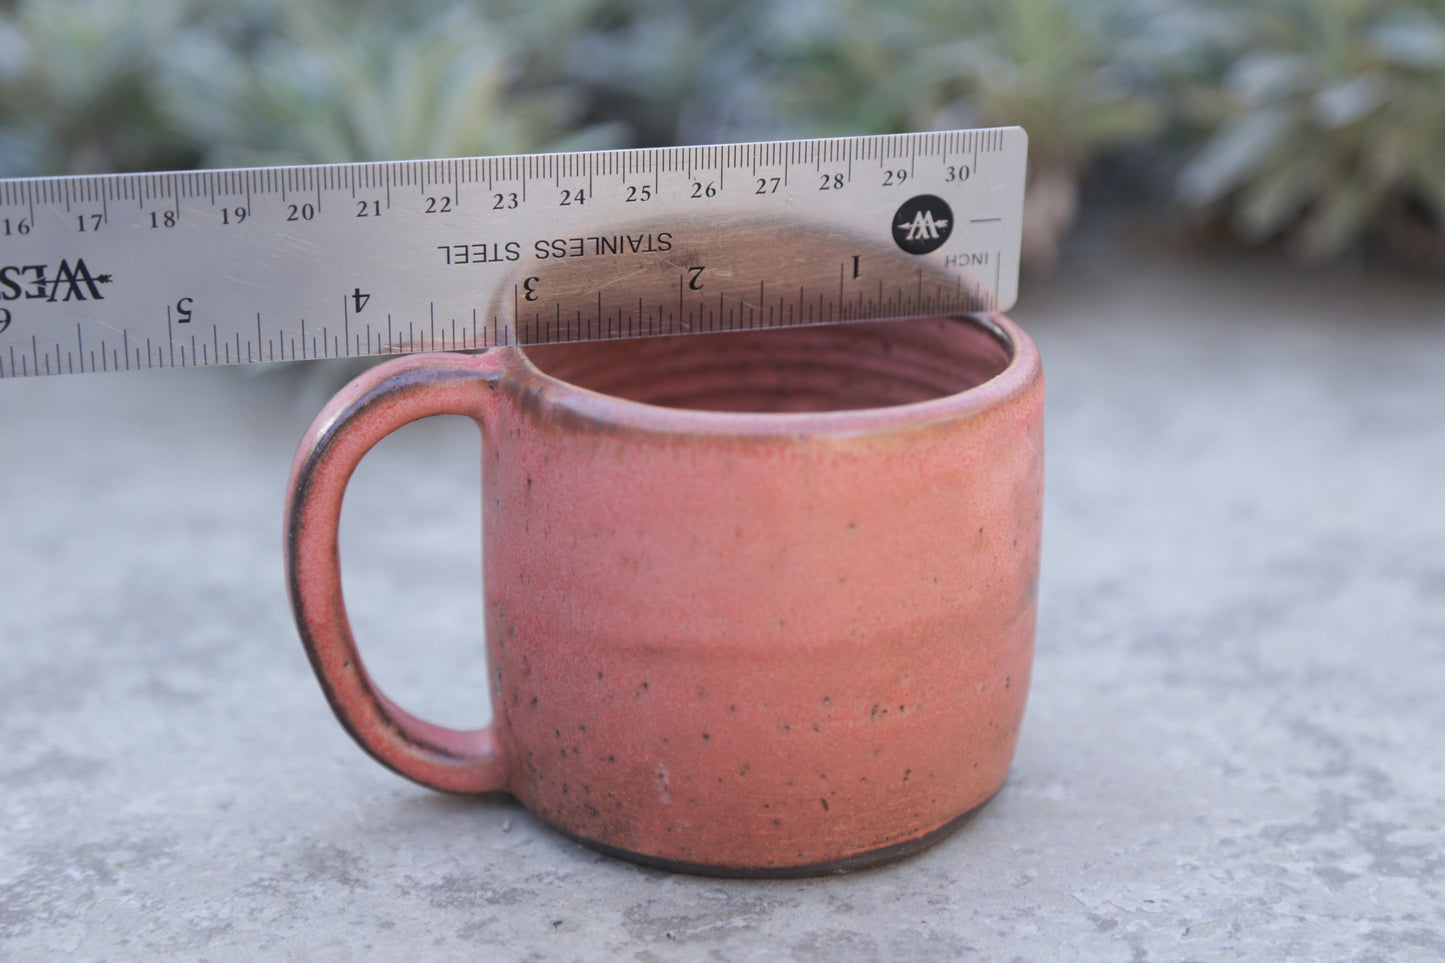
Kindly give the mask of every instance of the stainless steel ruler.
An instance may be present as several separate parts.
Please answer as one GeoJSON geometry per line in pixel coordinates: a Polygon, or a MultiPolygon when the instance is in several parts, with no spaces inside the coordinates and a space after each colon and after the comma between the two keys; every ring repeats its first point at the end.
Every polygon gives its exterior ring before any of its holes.
{"type": "Polygon", "coordinates": [[[1017,288],[1026,147],[1024,130],[1009,128],[728,145],[274,168],[0,180],[0,378],[148,368],[244,364],[797,325],[1008,308],[1017,288]]]}

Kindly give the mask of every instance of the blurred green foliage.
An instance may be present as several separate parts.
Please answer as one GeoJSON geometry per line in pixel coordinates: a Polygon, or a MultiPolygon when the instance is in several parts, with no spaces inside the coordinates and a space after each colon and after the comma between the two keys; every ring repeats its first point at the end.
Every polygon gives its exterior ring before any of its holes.
{"type": "Polygon", "coordinates": [[[0,0],[0,176],[460,155],[1020,124],[1031,134],[1025,241],[1030,264],[1047,267],[1075,214],[1079,185],[1093,164],[1131,154],[1176,159],[1177,190],[1154,199],[1161,217],[1191,210],[1249,242],[1285,241],[1304,258],[1327,259],[1363,242],[1385,241],[1397,252],[1441,257],[1445,236],[1445,0],[693,0],[0,0]]]}
{"type": "Polygon", "coordinates": [[[76,173],[100,170],[190,166],[200,159],[191,140],[176,128],[162,106],[164,51],[184,28],[191,11],[178,0],[34,0],[18,4],[0,19],[0,170],[5,174],[76,173]]]}
{"type": "Polygon", "coordinates": [[[1196,207],[1225,211],[1239,236],[1254,241],[1285,235],[1304,258],[1321,259],[1336,255],[1362,237],[1384,241],[1406,255],[1439,248],[1445,213],[1445,2],[1438,0],[1237,0],[1219,6],[1221,29],[1206,51],[1206,62],[1180,85],[1180,109],[1204,135],[1204,145],[1180,175],[1181,194],[1196,207]]]}
{"type": "Polygon", "coordinates": [[[829,17],[836,4],[819,4],[810,17],[796,17],[798,3],[781,7],[793,16],[784,57],[792,59],[796,71],[781,74],[775,99],[790,116],[809,119],[822,131],[842,134],[858,128],[879,131],[1021,124],[1030,134],[1030,166],[1024,228],[1025,263],[1046,267],[1054,261],[1057,238],[1075,219],[1078,180],[1090,161],[1104,151],[1149,140],[1163,130],[1163,108],[1124,71],[1114,38],[1119,4],[1081,4],[1076,0],[983,0],[967,4],[942,0],[852,0],[847,17],[829,17]]]}

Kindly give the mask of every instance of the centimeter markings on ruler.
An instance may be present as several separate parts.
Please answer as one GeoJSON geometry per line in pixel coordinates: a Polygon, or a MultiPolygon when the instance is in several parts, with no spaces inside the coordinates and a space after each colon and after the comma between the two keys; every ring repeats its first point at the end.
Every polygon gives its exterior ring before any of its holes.
{"type": "Polygon", "coordinates": [[[1008,308],[1016,294],[1027,135],[1012,128],[726,145],[253,169],[0,180],[0,377],[303,360],[784,326],[1008,308]]]}

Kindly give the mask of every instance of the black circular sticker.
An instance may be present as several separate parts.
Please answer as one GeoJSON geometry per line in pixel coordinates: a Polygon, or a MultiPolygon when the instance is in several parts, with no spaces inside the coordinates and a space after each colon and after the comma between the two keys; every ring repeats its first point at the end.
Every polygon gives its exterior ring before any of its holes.
{"type": "Polygon", "coordinates": [[[953,215],[947,202],[934,194],[916,195],[901,205],[893,219],[892,231],[894,239],[901,249],[908,253],[920,255],[935,251],[944,244],[951,232],[953,224],[953,215]]]}

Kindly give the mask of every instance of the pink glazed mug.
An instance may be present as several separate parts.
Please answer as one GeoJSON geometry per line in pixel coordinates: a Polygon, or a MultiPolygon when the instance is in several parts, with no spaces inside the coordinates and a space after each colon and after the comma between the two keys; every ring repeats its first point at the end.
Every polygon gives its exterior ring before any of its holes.
{"type": "Polygon", "coordinates": [[[286,516],[287,582],[301,637],[326,696],[345,729],[381,763],[430,788],[459,793],[509,792],[556,830],[601,851],[653,866],[714,875],[803,876],[860,868],[915,853],[944,837],[1000,789],[1010,765],[1028,689],[1034,636],[1041,519],[1043,382],[1035,345],[1011,320],[996,314],[404,357],[374,368],[337,394],[303,439],[294,467],[286,516]],[[479,731],[457,731],[421,721],[392,702],[368,677],[347,623],[338,566],[337,528],[347,480],[369,447],[405,423],[441,413],[471,416],[481,429],[486,643],[494,721],[479,731]]]}

